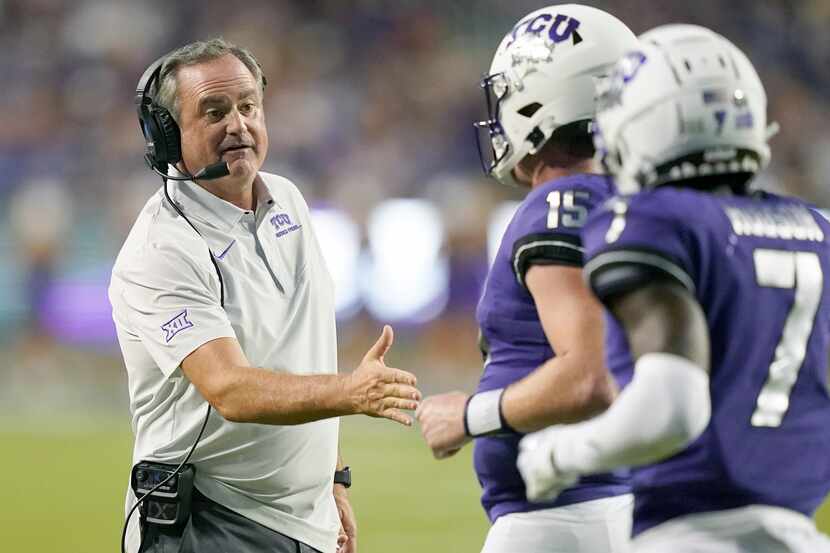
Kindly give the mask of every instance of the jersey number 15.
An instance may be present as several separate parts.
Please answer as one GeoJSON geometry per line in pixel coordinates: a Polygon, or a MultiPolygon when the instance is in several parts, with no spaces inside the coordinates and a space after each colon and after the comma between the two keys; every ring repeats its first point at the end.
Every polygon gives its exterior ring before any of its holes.
{"type": "Polygon", "coordinates": [[[557,191],[550,192],[547,197],[547,201],[550,207],[548,214],[547,223],[548,229],[554,229],[560,226],[572,228],[584,226],[588,215],[588,209],[583,205],[578,205],[577,200],[581,200],[586,203],[590,198],[590,194],[586,191],[567,190],[563,192],[557,191]]]}

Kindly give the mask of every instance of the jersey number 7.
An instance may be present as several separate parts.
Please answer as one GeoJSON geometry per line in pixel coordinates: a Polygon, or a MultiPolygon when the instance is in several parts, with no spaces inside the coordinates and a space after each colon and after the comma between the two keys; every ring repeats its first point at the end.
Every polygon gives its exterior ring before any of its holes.
{"type": "Polygon", "coordinates": [[[751,418],[751,424],[756,427],[779,427],[789,406],[790,395],[806,356],[808,343],[823,290],[823,275],[818,255],[812,252],[797,252],[767,249],[756,249],[753,253],[756,279],[758,286],[795,290],[794,301],[784,324],[780,340],[776,347],[773,360],[769,368],[768,377],[758,396],[756,406],[751,418]]]}

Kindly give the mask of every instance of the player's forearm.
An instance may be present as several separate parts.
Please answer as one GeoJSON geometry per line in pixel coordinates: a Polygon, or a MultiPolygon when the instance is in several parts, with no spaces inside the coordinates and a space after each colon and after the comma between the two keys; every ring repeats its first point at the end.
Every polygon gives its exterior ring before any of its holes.
{"type": "Polygon", "coordinates": [[[624,466],[637,466],[656,462],[680,451],[700,435],[708,424],[711,409],[706,371],[686,359],[671,354],[655,353],[638,360],[634,378],[605,413],[591,420],[563,428],[554,450],[554,463],[562,472],[585,473],[602,472],[624,466]]]}
{"type": "Polygon", "coordinates": [[[214,386],[208,399],[224,418],[231,421],[281,425],[300,424],[322,419],[352,414],[356,412],[355,406],[350,397],[347,384],[348,375],[299,375],[277,372],[251,367],[234,367],[229,374],[214,386]]]}
{"type": "Polygon", "coordinates": [[[594,416],[608,408],[615,396],[616,388],[600,357],[596,355],[565,354],[550,359],[526,377],[506,388],[502,401],[502,414],[510,427],[524,433],[535,431],[551,425],[579,422],[594,416]]]}

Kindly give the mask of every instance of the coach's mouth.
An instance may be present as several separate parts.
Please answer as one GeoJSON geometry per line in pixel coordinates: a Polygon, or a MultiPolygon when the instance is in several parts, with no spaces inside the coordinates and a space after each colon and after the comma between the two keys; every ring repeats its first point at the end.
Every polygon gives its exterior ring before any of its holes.
{"type": "Polygon", "coordinates": [[[249,148],[252,148],[252,146],[245,144],[236,144],[238,145],[234,145],[228,146],[223,148],[222,152],[233,150],[249,148]]]}
{"type": "Polygon", "coordinates": [[[220,156],[222,157],[226,156],[235,158],[244,156],[248,151],[253,151],[253,146],[245,144],[237,144],[225,147],[220,150],[220,156]]]}

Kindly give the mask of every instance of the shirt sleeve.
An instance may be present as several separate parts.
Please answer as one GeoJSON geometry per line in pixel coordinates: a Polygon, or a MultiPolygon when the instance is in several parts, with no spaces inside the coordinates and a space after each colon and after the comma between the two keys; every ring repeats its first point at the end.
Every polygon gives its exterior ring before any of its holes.
{"type": "Polygon", "coordinates": [[[532,265],[560,265],[578,267],[583,266],[583,249],[580,232],[587,219],[588,213],[600,199],[598,193],[594,190],[576,185],[565,185],[561,187],[552,187],[530,195],[517,212],[508,230],[508,238],[512,243],[512,267],[519,284],[524,287],[526,274],[532,265]]]}
{"type": "Polygon", "coordinates": [[[603,302],[616,295],[629,292],[656,281],[670,281],[679,284],[695,295],[696,287],[694,276],[694,235],[683,223],[670,215],[656,212],[652,209],[641,209],[633,199],[614,198],[590,217],[583,231],[587,262],[584,269],[585,278],[596,296],[603,302]]]}
{"type": "Polygon", "coordinates": [[[121,280],[119,293],[120,301],[114,303],[114,309],[123,310],[121,319],[128,321],[131,331],[136,334],[164,375],[169,377],[186,357],[206,342],[222,337],[236,337],[227,315],[220,302],[219,278],[192,260],[183,252],[176,252],[159,247],[152,247],[139,265],[114,276],[121,280]]]}

